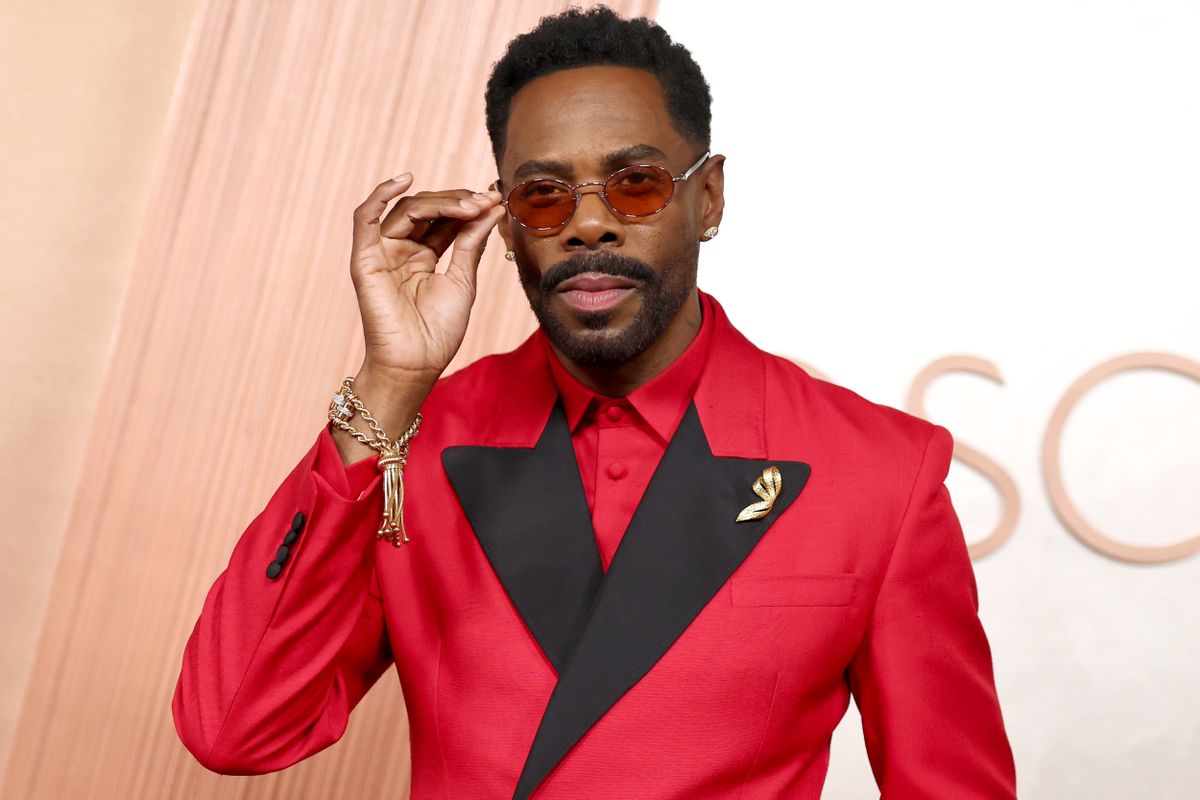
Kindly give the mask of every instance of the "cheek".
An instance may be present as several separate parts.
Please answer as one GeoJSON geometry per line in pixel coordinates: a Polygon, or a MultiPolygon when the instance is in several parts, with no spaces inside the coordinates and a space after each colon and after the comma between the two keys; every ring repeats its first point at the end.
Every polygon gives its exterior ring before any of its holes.
{"type": "Polygon", "coordinates": [[[519,255],[518,261],[515,264],[520,282],[527,291],[540,291],[541,274],[536,266],[529,263],[530,260],[528,255],[519,255]]]}
{"type": "Polygon", "coordinates": [[[681,210],[670,207],[650,221],[640,224],[628,225],[626,233],[626,245],[644,255],[645,259],[661,264],[673,260],[688,250],[692,237],[691,227],[688,216],[681,210]]]}
{"type": "Polygon", "coordinates": [[[677,192],[669,206],[653,218],[654,224],[647,226],[652,229],[647,235],[654,237],[658,247],[678,249],[698,236],[695,223],[696,215],[690,199],[681,192],[677,192]]]}
{"type": "Polygon", "coordinates": [[[550,254],[562,251],[561,236],[553,233],[549,234],[531,231],[514,222],[511,225],[511,240],[516,251],[524,254],[530,259],[539,261],[548,260],[550,254]]]}

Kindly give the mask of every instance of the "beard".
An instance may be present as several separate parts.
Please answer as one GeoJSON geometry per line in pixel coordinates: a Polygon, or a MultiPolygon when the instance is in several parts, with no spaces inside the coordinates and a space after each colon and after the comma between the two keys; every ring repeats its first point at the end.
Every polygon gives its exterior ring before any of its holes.
{"type": "Polygon", "coordinates": [[[517,260],[518,274],[534,315],[550,342],[567,357],[580,365],[615,366],[628,362],[642,353],[663,335],[696,285],[699,243],[695,242],[691,250],[681,253],[657,272],[643,261],[608,250],[583,252],[569,257],[540,277],[536,269],[517,260]],[[567,279],[587,271],[637,280],[641,285],[633,288],[641,301],[632,321],[620,328],[611,327],[616,317],[624,312],[619,308],[586,312],[574,311],[554,302],[555,287],[567,279]],[[564,315],[570,315],[584,327],[582,331],[573,328],[564,321],[564,315]]]}

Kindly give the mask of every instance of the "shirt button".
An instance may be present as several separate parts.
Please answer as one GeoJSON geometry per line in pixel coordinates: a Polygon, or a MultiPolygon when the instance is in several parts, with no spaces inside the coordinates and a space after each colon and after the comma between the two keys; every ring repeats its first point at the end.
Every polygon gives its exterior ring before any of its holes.
{"type": "Polygon", "coordinates": [[[607,474],[611,479],[618,480],[624,476],[627,472],[626,468],[620,461],[615,461],[610,464],[607,469],[607,474]]]}
{"type": "Polygon", "coordinates": [[[617,405],[610,405],[605,409],[605,414],[608,419],[615,422],[621,420],[624,415],[623,409],[617,405]]]}

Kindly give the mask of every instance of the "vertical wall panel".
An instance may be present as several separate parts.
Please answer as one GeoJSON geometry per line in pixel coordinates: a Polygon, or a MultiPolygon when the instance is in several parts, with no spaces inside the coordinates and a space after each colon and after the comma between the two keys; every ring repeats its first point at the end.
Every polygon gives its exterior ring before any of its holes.
{"type": "MultiPolygon", "coordinates": [[[[3,785],[5,798],[405,797],[409,780],[407,725],[395,672],[388,673],[355,713],[343,741],[290,770],[257,778],[218,777],[198,766],[175,737],[169,706],[183,647],[209,585],[224,565],[238,536],[321,429],[329,393],[361,361],[361,330],[348,273],[351,213],[376,183],[407,168],[416,174],[415,190],[454,187],[483,188],[494,176],[483,121],[482,93],[488,70],[510,37],[567,6],[562,0],[507,0],[503,2],[315,2],[261,3],[203,0],[190,34],[108,373],[86,449],[86,459],[3,785]]],[[[488,352],[510,349],[536,324],[496,236],[480,268],[480,292],[466,340],[452,370],[488,352]]],[[[611,2],[625,15],[652,14],[653,0],[611,2]]]]}
{"type": "Polygon", "coordinates": [[[85,447],[99,401],[121,305],[128,289],[140,225],[149,203],[154,167],[197,0],[173,0],[149,4],[142,0],[0,2],[0,176],[0,343],[0,479],[0,774],[7,761],[66,532],[73,495],[84,467],[85,447]]]}

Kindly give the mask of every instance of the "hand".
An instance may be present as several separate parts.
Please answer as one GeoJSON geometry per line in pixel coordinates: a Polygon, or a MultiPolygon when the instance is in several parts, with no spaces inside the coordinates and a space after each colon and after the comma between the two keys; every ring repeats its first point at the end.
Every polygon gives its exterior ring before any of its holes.
{"type": "Polygon", "coordinates": [[[412,185],[413,175],[407,173],[378,185],[367,199],[355,209],[351,272],[362,319],[366,351],[363,370],[389,381],[435,383],[462,345],[476,292],[477,268],[491,230],[506,212],[498,192],[476,193],[463,189],[419,193],[402,198],[381,221],[386,205],[412,185]],[[447,269],[442,274],[435,271],[439,259],[452,242],[453,249],[447,269]]]}

